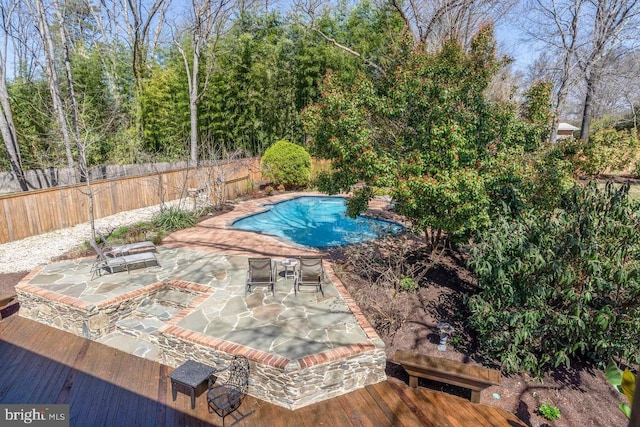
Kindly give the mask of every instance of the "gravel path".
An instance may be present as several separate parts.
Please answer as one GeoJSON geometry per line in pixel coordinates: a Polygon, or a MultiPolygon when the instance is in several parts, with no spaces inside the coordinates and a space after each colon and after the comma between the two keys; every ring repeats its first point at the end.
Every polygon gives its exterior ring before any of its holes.
{"type": "MultiPolygon", "coordinates": [[[[90,237],[90,224],[87,222],[70,228],[58,230],[12,242],[0,244],[0,273],[9,273],[25,271],[29,271],[41,264],[49,263],[56,257],[81,244],[90,237]]],[[[96,230],[101,231],[110,231],[122,225],[130,225],[140,221],[146,221],[160,211],[160,205],[123,212],[96,220],[96,230]]]]}

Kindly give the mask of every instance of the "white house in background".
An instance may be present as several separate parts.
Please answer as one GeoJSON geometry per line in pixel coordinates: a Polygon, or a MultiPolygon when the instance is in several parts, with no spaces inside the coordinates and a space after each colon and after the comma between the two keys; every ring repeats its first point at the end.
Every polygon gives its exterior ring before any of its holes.
{"type": "Polygon", "coordinates": [[[579,128],[567,123],[561,122],[558,127],[557,137],[558,139],[565,138],[573,136],[573,133],[577,130],[579,130],[579,128]]]}

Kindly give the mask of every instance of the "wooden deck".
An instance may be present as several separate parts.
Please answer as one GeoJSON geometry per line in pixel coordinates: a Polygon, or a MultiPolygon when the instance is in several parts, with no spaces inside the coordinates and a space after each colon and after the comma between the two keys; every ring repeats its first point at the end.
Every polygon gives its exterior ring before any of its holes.
{"type": "MultiPolygon", "coordinates": [[[[180,426],[221,425],[221,419],[214,414],[208,414],[204,395],[198,396],[196,408],[192,411],[188,395],[179,393],[176,402],[172,401],[170,385],[166,378],[173,368],[116,350],[116,349],[13,315],[0,321],[0,403],[61,403],[70,405],[71,426],[180,426]]],[[[421,388],[412,389],[399,380],[391,378],[387,381],[332,399],[292,411],[247,396],[240,409],[247,416],[235,425],[241,426],[411,426],[525,426],[514,415],[490,406],[473,404],[461,398],[421,388]]],[[[228,425],[234,421],[228,416],[228,425]]]]}

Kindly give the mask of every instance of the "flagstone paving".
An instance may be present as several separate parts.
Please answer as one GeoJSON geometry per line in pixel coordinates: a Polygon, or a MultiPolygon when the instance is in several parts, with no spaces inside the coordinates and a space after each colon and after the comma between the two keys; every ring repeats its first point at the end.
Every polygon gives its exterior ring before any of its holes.
{"type": "Polygon", "coordinates": [[[178,281],[204,285],[211,289],[211,296],[193,308],[194,294],[169,288],[155,294],[154,300],[145,300],[131,313],[116,323],[116,331],[100,338],[99,341],[136,354],[152,358],[156,356],[153,337],[168,321],[187,308],[190,312],[174,324],[183,329],[243,345],[291,359],[297,359],[341,346],[366,341],[367,337],[333,283],[328,282],[323,294],[304,290],[295,295],[292,278],[279,277],[275,287],[275,296],[265,289],[255,288],[249,295],[245,294],[245,280],[248,257],[237,255],[230,256],[183,249],[159,247],[157,254],[160,266],[100,276],[90,281],[92,258],[46,265],[27,283],[87,303],[97,304],[106,303],[130,292],[156,283],[178,281]]]}

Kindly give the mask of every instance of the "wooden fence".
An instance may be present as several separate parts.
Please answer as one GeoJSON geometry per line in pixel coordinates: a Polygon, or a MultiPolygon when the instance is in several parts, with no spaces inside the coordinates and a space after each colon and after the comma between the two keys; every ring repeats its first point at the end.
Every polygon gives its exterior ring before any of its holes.
{"type": "MultiPolygon", "coordinates": [[[[156,205],[189,196],[189,189],[198,189],[200,193],[208,194],[210,201],[215,202],[221,189],[226,199],[233,199],[240,195],[250,193],[261,178],[258,159],[247,159],[216,165],[155,173],[141,176],[91,182],[91,191],[93,198],[95,219],[101,218],[121,212],[156,205]]],[[[0,244],[84,223],[89,221],[89,200],[87,183],[0,196],[0,208],[4,214],[0,219],[0,244]]]]}

